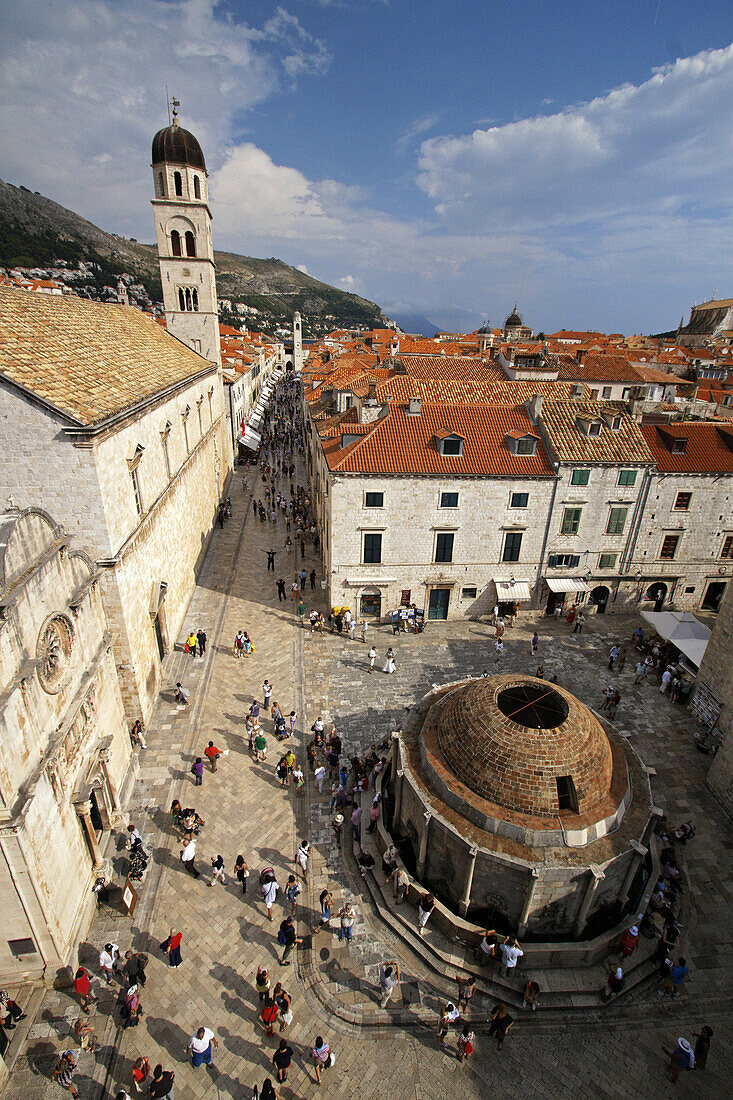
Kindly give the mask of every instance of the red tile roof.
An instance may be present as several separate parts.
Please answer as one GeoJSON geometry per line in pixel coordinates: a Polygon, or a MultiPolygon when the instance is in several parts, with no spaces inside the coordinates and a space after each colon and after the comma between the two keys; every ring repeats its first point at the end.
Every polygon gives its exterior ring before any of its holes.
{"type": "Polygon", "coordinates": [[[534,428],[522,407],[475,405],[422,404],[421,415],[410,415],[405,405],[393,404],[383,418],[368,426],[370,430],[360,439],[341,449],[336,433],[330,432],[322,445],[330,469],[345,473],[397,475],[443,474],[447,476],[486,476],[553,477],[554,469],[541,442],[534,455],[512,455],[506,442],[506,435],[513,430],[534,434],[534,428]],[[463,454],[459,456],[441,456],[434,439],[442,430],[459,435],[464,439],[463,454]]]}
{"type": "Polygon", "coordinates": [[[733,473],[733,431],[722,424],[688,422],[665,425],[642,425],[641,430],[660,471],[665,472],[719,473],[733,473]],[[687,438],[686,453],[673,453],[671,449],[673,439],[687,438]]]}

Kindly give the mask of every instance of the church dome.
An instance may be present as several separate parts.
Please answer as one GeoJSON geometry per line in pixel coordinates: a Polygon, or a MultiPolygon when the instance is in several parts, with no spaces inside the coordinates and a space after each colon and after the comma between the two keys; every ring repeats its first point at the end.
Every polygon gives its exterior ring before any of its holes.
{"type": "Polygon", "coordinates": [[[506,328],[521,327],[523,323],[517,311],[517,305],[516,302],[513,311],[506,319],[504,327],[506,328]]]}
{"type": "Polygon", "coordinates": [[[199,169],[206,173],[205,159],[199,142],[190,132],[182,128],[176,119],[172,124],[158,131],[153,138],[152,147],[152,163],[153,167],[161,163],[176,164],[199,169]]]}
{"type": "Polygon", "coordinates": [[[587,707],[564,689],[534,677],[505,675],[463,683],[449,695],[438,718],[437,741],[446,764],[460,783],[499,808],[536,817],[557,818],[560,811],[571,807],[582,816],[608,798],[613,778],[613,755],[605,730],[587,707]]]}

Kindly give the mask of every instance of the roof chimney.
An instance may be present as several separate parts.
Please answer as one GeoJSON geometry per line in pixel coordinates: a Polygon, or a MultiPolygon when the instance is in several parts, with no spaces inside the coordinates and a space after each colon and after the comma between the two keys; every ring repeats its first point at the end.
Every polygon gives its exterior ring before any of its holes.
{"type": "Polygon", "coordinates": [[[377,393],[376,394],[377,383],[376,379],[370,379],[368,383],[368,388],[367,399],[370,401],[376,401],[377,393]]]}
{"type": "Polygon", "coordinates": [[[536,424],[541,416],[544,397],[540,394],[534,394],[530,401],[527,404],[528,413],[533,423],[536,424]]]}
{"type": "Polygon", "coordinates": [[[421,414],[421,396],[411,396],[409,399],[408,410],[408,414],[418,416],[421,414]]]}

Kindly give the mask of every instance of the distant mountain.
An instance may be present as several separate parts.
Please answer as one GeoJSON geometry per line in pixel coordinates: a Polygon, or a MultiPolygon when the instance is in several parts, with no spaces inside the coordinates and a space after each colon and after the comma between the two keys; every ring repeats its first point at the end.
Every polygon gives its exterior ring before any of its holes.
{"type": "Polygon", "coordinates": [[[416,335],[421,335],[426,338],[431,338],[437,334],[441,330],[425,317],[420,314],[414,314],[392,313],[391,317],[405,333],[416,335]]]}
{"type": "MultiPolygon", "coordinates": [[[[0,267],[49,268],[57,258],[71,265],[92,261],[98,265],[95,281],[99,287],[116,286],[118,276],[125,273],[134,276],[145,288],[152,301],[163,301],[155,247],[102,230],[75,213],[36,192],[0,181],[0,267]]],[[[262,259],[215,251],[218,296],[232,302],[232,311],[223,313],[220,319],[233,324],[243,321],[236,311],[236,304],[256,308],[258,315],[250,315],[248,321],[253,327],[271,331],[279,327],[290,328],[294,311],[298,310],[303,318],[304,336],[318,336],[334,328],[365,327],[384,327],[386,319],[378,305],[362,297],[339,290],[274,258],[262,259]]]]}

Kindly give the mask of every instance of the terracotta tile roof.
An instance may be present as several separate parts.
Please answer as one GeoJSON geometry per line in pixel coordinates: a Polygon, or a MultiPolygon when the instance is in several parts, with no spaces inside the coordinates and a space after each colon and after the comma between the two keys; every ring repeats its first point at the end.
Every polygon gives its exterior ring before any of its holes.
{"type": "Polygon", "coordinates": [[[376,396],[382,401],[389,395],[396,401],[405,401],[413,396],[420,397],[425,401],[433,403],[445,402],[452,404],[501,404],[516,405],[528,400],[536,393],[558,397],[569,397],[571,384],[566,382],[561,383],[545,380],[508,380],[500,368],[493,368],[489,380],[465,381],[452,378],[417,378],[411,375],[393,374],[387,381],[378,383],[376,396]],[[494,381],[495,373],[500,377],[494,381]]]}
{"type": "Polygon", "coordinates": [[[638,380],[638,376],[625,357],[619,354],[608,354],[593,352],[589,352],[584,355],[581,363],[573,366],[565,361],[560,364],[557,378],[571,381],[606,382],[634,382],[638,380]]]}
{"type": "Polygon", "coordinates": [[[634,362],[632,367],[644,382],[663,384],[663,385],[688,386],[694,383],[681,378],[675,374],[662,371],[634,362]]]}
{"type": "Polygon", "coordinates": [[[618,402],[576,401],[558,401],[544,399],[541,415],[541,425],[552,450],[559,461],[568,462],[615,463],[649,463],[653,460],[639,425],[625,412],[625,405],[618,402]],[[602,420],[600,436],[587,436],[578,423],[579,419],[587,421],[602,420]],[[620,430],[612,430],[603,418],[603,413],[621,415],[622,421],[620,430]]]}
{"type": "Polygon", "coordinates": [[[426,355],[400,354],[397,361],[402,364],[410,377],[428,379],[434,378],[467,381],[481,381],[493,379],[497,380],[506,378],[504,372],[498,367],[477,357],[466,357],[458,355],[447,355],[443,356],[438,354],[426,355]]]}
{"type": "Polygon", "coordinates": [[[538,443],[536,455],[512,455],[506,443],[506,436],[509,431],[533,432],[533,427],[523,408],[506,406],[423,404],[420,416],[408,414],[406,405],[394,403],[380,421],[364,426],[369,429],[362,438],[341,449],[339,438],[333,437],[323,440],[323,450],[330,469],[346,473],[393,474],[433,474],[477,476],[553,477],[554,470],[542,443],[538,443]],[[464,438],[462,456],[440,456],[435,443],[435,438],[442,429],[464,438]]]}
{"type": "Polygon", "coordinates": [[[721,473],[733,473],[733,431],[722,424],[688,422],[665,425],[642,425],[641,430],[660,471],[665,472],[721,473]],[[686,451],[682,453],[672,453],[673,440],[681,438],[687,440],[686,451]]]}
{"type": "Polygon", "coordinates": [[[151,317],[130,306],[94,303],[75,297],[30,294],[0,286],[0,375],[28,389],[81,425],[94,425],[169,387],[215,367],[157,325],[151,317]]]}

